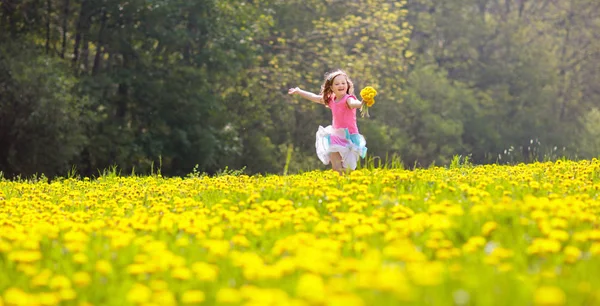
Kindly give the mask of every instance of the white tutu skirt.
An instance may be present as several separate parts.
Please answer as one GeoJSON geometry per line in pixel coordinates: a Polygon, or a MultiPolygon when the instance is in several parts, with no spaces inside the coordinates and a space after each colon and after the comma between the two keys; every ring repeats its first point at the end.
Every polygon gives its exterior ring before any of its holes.
{"type": "Polygon", "coordinates": [[[324,164],[330,164],[330,153],[339,152],[341,156],[344,168],[353,170],[356,169],[358,159],[366,156],[367,151],[365,138],[360,134],[350,134],[347,128],[343,128],[335,129],[330,125],[326,127],[319,126],[318,130],[316,133],[316,151],[319,158],[324,164]]]}

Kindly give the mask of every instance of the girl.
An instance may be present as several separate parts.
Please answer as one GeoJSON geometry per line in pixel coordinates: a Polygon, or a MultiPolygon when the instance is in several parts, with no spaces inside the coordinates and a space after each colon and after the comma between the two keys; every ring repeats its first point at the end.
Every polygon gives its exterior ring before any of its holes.
{"type": "Polygon", "coordinates": [[[306,91],[302,90],[298,87],[289,89],[288,94],[297,94],[304,98],[323,105],[331,109],[332,115],[332,125],[325,127],[319,126],[316,136],[316,149],[319,159],[325,164],[331,163],[333,170],[341,174],[344,170],[356,168],[359,157],[364,158],[367,151],[365,138],[359,133],[356,120],[356,109],[361,107],[362,103],[354,95],[354,87],[352,82],[345,72],[341,70],[336,70],[325,75],[325,79],[319,95],[306,91]]]}

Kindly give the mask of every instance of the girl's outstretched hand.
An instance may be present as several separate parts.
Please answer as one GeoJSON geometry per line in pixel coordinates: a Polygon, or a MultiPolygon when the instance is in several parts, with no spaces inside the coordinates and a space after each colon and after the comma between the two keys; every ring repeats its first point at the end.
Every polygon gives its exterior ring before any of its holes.
{"type": "Polygon", "coordinates": [[[296,88],[291,88],[288,90],[288,94],[290,94],[290,95],[298,93],[300,91],[299,87],[294,87],[296,88]]]}

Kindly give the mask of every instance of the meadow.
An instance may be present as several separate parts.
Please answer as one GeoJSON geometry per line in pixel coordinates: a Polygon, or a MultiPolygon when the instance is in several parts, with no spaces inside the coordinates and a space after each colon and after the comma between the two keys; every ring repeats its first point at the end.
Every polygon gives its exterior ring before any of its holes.
{"type": "Polygon", "coordinates": [[[191,175],[186,178],[104,175],[94,178],[66,178],[54,180],[0,180],[0,305],[430,305],[600,305],[600,200],[600,160],[578,161],[563,160],[506,166],[496,165],[474,166],[468,164],[410,170],[373,168],[357,170],[343,177],[329,170],[290,175],[249,176],[237,173],[213,176],[191,175]]]}

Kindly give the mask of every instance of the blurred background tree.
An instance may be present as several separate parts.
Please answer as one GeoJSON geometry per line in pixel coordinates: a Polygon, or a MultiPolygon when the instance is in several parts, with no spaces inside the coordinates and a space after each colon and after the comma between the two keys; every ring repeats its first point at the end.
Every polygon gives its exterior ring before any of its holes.
{"type": "Polygon", "coordinates": [[[49,176],[65,175],[75,167],[81,175],[90,176],[115,165],[124,173],[149,173],[159,167],[163,175],[186,175],[197,165],[197,171],[215,173],[225,168],[244,169],[248,173],[282,173],[289,151],[292,157],[288,173],[325,168],[314,154],[314,137],[317,126],[330,124],[331,114],[325,107],[287,95],[287,88],[297,86],[318,93],[324,73],[335,68],[346,69],[356,84],[356,93],[367,84],[378,88],[377,101],[369,119],[359,119],[359,128],[367,139],[369,158],[399,157],[407,167],[449,164],[454,155],[470,156],[473,163],[524,162],[562,157],[589,158],[599,155],[598,123],[600,3],[592,0],[547,1],[427,0],[394,1],[380,0],[338,1],[294,0],[234,1],[230,0],[172,1],[116,0],[0,0],[0,169],[6,176],[42,174],[49,176]]]}

